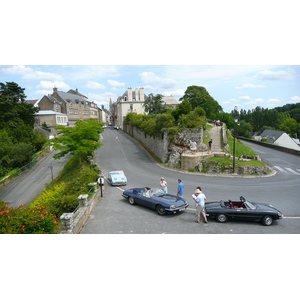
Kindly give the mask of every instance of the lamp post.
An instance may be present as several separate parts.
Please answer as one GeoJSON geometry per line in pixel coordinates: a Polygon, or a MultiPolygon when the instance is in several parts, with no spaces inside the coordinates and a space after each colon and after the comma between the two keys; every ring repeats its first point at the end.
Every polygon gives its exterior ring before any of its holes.
{"type": "Polygon", "coordinates": [[[51,171],[52,182],[53,180],[53,167],[51,162],[49,167],[51,171]]]}
{"type": "Polygon", "coordinates": [[[234,137],[233,154],[233,174],[235,174],[235,164],[236,148],[236,125],[238,121],[238,117],[237,116],[238,112],[237,110],[237,106],[235,106],[234,109],[234,137]]]}

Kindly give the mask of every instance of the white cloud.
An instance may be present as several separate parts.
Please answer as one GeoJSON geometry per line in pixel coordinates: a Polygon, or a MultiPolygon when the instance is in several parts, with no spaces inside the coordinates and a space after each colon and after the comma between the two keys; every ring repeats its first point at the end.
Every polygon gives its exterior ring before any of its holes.
{"type": "Polygon", "coordinates": [[[36,89],[35,94],[44,95],[52,94],[53,92],[53,88],[56,87],[57,87],[59,91],[63,91],[71,89],[70,88],[70,86],[62,81],[53,81],[55,82],[47,81],[41,81],[36,87],[37,91],[36,89]]]}
{"type": "Polygon", "coordinates": [[[291,97],[291,100],[296,103],[300,102],[300,96],[295,96],[291,97]]]}
{"type": "Polygon", "coordinates": [[[169,88],[173,87],[176,85],[176,81],[172,79],[164,78],[162,78],[156,75],[155,73],[151,72],[144,72],[140,74],[140,76],[142,81],[147,84],[154,84],[158,85],[162,88],[168,89],[169,88]]]}
{"type": "Polygon", "coordinates": [[[104,85],[97,82],[92,81],[88,81],[86,84],[86,88],[93,89],[97,89],[99,90],[106,89],[106,87],[104,85]]]}
{"type": "Polygon", "coordinates": [[[28,80],[34,81],[39,80],[63,80],[62,76],[57,74],[48,72],[36,71],[29,67],[26,67],[22,65],[18,65],[20,66],[13,66],[9,68],[3,69],[1,70],[5,73],[13,75],[21,75],[23,79],[28,80]]]}
{"type": "Polygon", "coordinates": [[[266,86],[262,85],[255,85],[250,83],[246,83],[241,86],[237,87],[234,88],[239,89],[250,89],[259,88],[263,88],[266,86]]]}
{"type": "Polygon", "coordinates": [[[270,103],[277,103],[282,101],[279,99],[269,99],[265,102],[270,103]]]}
{"type": "Polygon", "coordinates": [[[110,77],[115,76],[119,76],[119,68],[116,66],[103,66],[97,65],[95,66],[72,66],[68,75],[69,78],[77,80],[87,79],[94,78],[92,79],[110,77]]]}
{"type": "Polygon", "coordinates": [[[253,99],[245,103],[248,105],[257,105],[265,102],[265,100],[261,98],[255,98],[257,99],[253,99]]]}
{"type": "Polygon", "coordinates": [[[107,80],[108,84],[112,86],[125,86],[125,83],[120,82],[113,80],[107,80]]]}
{"type": "Polygon", "coordinates": [[[289,73],[285,71],[279,71],[275,72],[266,70],[267,71],[262,71],[257,73],[255,77],[256,78],[262,80],[290,80],[294,79],[294,76],[289,73]]]}
{"type": "Polygon", "coordinates": [[[169,96],[171,95],[175,97],[176,98],[180,98],[184,95],[185,91],[185,89],[178,89],[176,90],[170,91],[166,91],[162,93],[165,96],[169,96]]]}
{"type": "Polygon", "coordinates": [[[242,96],[240,97],[239,98],[239,99],[244,100],[251,100],[251,97],[249,96],[242,96]]]}

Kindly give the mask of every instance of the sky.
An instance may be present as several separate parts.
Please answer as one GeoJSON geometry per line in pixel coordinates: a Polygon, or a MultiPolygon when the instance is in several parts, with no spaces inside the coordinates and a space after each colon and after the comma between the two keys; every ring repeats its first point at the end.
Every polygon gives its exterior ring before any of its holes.
{"type": "Polygon", "coordinates": [[[52,93],[54,87],[66,92],[70,89],[76,89],[90,100],[108,109],[110,100],[115,101],[129,88],[144,87],[145,94],[154,94],[173,95],[178,101],[189,85],[204,86],[208,92],[222,107],[225,112],[231,112],[234,108],[250,110],[258,106],[265,108],[272,108],[290,103],[300,103],[300,48],[298,28],[298,1],[286,0],[283,7],[281,1],[258,0],[246,1],[200,1],[186,0],[184,5],[167,0],[155,1],[138,7],[135,1],[123,1],[113,0],[96,7],[97,1],[85,0],[84,5],[74,4],[70,13],[68,1],[53,0],[46,11],[34,0],[26,1],[9,1],[4,4],[6,11],[14,11],[14,19],[8,14],[3,14],[1,20],[3,44],[0,57],[0,83],[13,81],[26,90],[27,100],[40,99],[45,95],[52,93]],[[46,22],[45,15],[53,17],[51,22],[46,22]],[[35,5],[35,10],[29,10],[30,5],[35,5]],[[18,2],[18,10],[13,9],[18,2]]]}
{"type": "Polygon", "coordinates": [[[287,104],[300,102],[300,66],[296,65],[205,65],[0,65],[0,82],[15,82],[24,89],[28,100],[39,99],[53,92],[53,88],[57,87],[59,91],[66,92],[70,89],[77,89],[81,93],[87,96],[89,100],[96,102],[99,106],[104,105],[108,110],[110,98],[113,102],[130,87],[134,89],[138,87],[143,87],[146,95],[151,94],[162,94],[166,96],[172,95],[178,100],[183,96],[188,86],[195,85],[205,87],[208,92],[222,107],[225,112],[230,112],[235,106],[239,109],[250,110],[258,106],[269,109],[287,104]]]}

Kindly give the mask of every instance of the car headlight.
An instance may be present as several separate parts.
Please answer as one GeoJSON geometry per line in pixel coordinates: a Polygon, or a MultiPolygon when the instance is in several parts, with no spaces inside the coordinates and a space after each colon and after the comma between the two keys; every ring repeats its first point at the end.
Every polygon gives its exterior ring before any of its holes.
{"type": "Polygon", "coordinates": [[[176,206],[175,205],[171,205],[170,208],[171,209],[176,209],[176,206]]]}

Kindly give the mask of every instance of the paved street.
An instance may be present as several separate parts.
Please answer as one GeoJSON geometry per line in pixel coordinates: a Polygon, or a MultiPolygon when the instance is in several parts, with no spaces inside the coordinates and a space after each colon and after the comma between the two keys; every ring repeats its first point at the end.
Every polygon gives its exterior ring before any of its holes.
{"type": "MultiPolygon", "coordinates": [[[[104,146],[100,148],[97,154],[97,160],[105,175],[109,170],[123,169],[128,178],[128,186],[119,188],[109,186],[107,181],[104,196],[98,203],[92,212],[90,219],[82,231],[83,234],[99,233],[124,234],[141,234],[146,233],[175,234],[203,234],[207,233],[228,234],[295,234],[300,233],[300,205],[298,201],[299,176],[293,173],[287,174],[278,173],[269,177],[249,178],[208,176],[176,170],[171,170],[162,165],[156,164],[146,152],[131,138],[123,132],[108,128],[103,134],[103,140],[104,146]],[[197,184],[201,186],[209,201],[215,201],[223,199],[236,199],[242,195],[254,202],[270,203],[283,212],[285,219],[274,222],[273,226],[263,226],[259,223],[230,221],[224,224],[218,223],[214,220],[209,220],[208,224],[194,222],[195,218],[194,201],[190,198],[197,184]],[[178,214],[163,216],[159,216],[156,212],[137,205],[132,206],[122,196],[122,190],[133,187],[149,186],[156,187],[161,176],[165,177],[169,185],[169,193],[176,194],[177,184],[177,179],[181,178],[185,185],[185,191],[184,198],[191,204],[186,211],[178,214]]],[[[272,159],[279,155],[281,163],[285,163],[285,155],[277,151],[269,153],[268,157],[272,159]]],[[[294,164],[299,166],[299,158],[287,156],[294,164]]],[[[265,151],[261,156],[268,155],[265,151]]],[[[269,152],[268,148],[263,150],[269,152]]]]}

